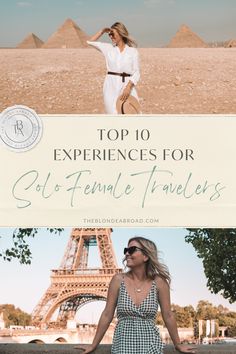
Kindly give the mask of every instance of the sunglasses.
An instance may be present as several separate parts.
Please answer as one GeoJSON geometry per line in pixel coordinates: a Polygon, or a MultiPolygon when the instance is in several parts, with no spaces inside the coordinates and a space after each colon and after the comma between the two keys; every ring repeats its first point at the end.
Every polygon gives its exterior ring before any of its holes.
{"type": "Polygon", "coordinates": [[[128,252],[129,255],[131,255],[137,251],[140,250],[140,251],[144,251],[144,250],[136,246],[130,246],[132,247],[124,248],[124,255],[128,252]]]}

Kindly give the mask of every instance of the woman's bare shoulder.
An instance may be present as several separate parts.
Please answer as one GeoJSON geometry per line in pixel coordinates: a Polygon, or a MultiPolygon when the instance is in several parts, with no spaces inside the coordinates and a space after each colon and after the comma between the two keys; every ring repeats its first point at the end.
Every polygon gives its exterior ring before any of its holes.
{"type": "Polygon", "coordinates": [[[117,273],[119,274],[115,274],[112,278],[111,283],[115,286],[120,286],[120,285],[124,278],[124,273],[117,273]]]}
{"type": "Polygon", "coordinates": [[[156,275],[154,280],[156,284],[158,289],[161,289],[166,287],[167,285],[169,288],[169,285],[167,281],[168,280],[166,280],[160,276],[158,275],[156,275]]]}

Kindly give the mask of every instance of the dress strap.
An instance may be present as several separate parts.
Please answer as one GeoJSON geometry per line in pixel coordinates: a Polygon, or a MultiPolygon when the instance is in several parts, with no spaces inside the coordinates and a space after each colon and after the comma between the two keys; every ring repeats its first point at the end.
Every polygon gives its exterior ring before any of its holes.
{"type": "Polygon", "coordinates": [[[120,287],[120,290],[118,290],[123,292],[125,288],[124,274],[122,274],[122,278],[121,281],[119,289],[120,287]]]}
{"type": "Polygon", "coordinates": [[[122,274],[122,278],[121,285],[123,284],[124,286],[125,282],[125,278],[124,280],[125,276],[126,275],[122,274]]]}
{"type": "Polygon", "coordinates": [[[154,287],[155,291],[158,301],[159,301],[159,293],[158,286],[155,279],[154,281],[153,279],[153,285],[154,283],[153,289],[154,287]]]}

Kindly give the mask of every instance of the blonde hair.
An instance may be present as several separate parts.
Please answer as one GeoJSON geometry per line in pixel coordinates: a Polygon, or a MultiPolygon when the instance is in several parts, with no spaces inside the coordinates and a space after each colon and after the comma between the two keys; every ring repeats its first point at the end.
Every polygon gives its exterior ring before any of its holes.
{"type": "Polygon", "coordinates": [[[159,276],[170,284],[171,280],[170,274],[167,266],[159,260],[159,253],[156,246],[154,242],[150,240],[140,236],[136,236],[129,239],[128,244],[128,246],[131,241],[135,241],[139,243],[142,249],[144,254],[149,258],[146,262],[146,276],[150,279],[154,280],[157,275],[159,276]]]}
{"type": "Polygon", "coordinates": [[[115,29],[119,34],[122,38],[125,44],[126,44],[131,47],[137,47],[137,44],[134,39],[132,39],[129,35],[129,33],[127,29],[124,24],[123,24],[119,22],[115,22],[111,27],[111,29],[115,29]]]}

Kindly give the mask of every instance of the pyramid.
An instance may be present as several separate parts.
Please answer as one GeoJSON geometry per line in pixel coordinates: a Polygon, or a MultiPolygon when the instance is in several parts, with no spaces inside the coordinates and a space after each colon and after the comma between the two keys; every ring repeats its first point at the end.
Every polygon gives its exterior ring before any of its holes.
{"type": "Polygon", "coordinates": [[[234,47],[236,47],[236,39],[231,39],[233,40],[229,40],[228,43],[227,41],[225,47],[229,48],[234,47]]]}
{"type": "Polygon", "coordinates": [[[70,19],[67,19],[59,29],[47,40],[43,46],[43,48],[79,48],[88,47],[86,41],[89,37],[77,26],[75,22],[70,19]]]}
{"type": "Polygon", "coordinates": [[[174,48],[179,48],[190,47],[194,48],[201,47],[208,47],[208,46],[198,35],[191,31],[191,29],[187,26],[186,25],[182,25],[175,35],[171,40],[167,47],[174,48]]]}
{"type": "Polygon", "coordinates": [[[24,49],[30,49],[41,48],[44,43],[43,41],[34,34],[32,33],[30,33],[22,42],[17,45],[17,48],[24,49]]]}

